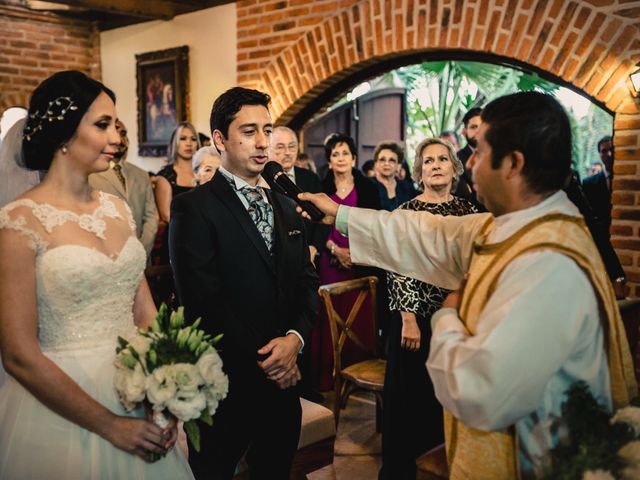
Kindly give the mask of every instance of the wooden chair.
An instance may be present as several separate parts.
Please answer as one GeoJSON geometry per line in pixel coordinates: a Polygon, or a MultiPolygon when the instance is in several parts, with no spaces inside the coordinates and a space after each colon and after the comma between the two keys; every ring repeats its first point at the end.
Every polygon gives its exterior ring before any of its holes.
{"type": "Polygon", "coordinates": [[[333,347],[334,400],[333,409],[337,429],[341,409],[345,408],[349,396],[358,389],[371,391],[375,394],[376,402],[376,431],[381,432],[382,398],[386,361],[380,358],[381,349],[378,341],[377,310],[376,297],[377,279],[374,275],[361,278],[320,286],[319,292],[327,312],[333,347]],[[368,295],[372,312],[371,325],[376,339],[374,348],[366,346],[353,331],[352,326],[368,295]],[[342,352],[348,339],[355,345],[369,354],[371,359],[342,368],[342,352]],[[337,313],[333,305],[333,297],[355,291],[359,293],[345,320],[337,313]]]}

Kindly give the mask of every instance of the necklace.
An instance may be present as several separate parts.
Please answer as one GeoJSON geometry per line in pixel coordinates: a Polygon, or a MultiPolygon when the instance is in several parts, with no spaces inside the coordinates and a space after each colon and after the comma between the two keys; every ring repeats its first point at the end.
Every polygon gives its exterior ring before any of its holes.
{"type": "Polygon", "coordinates": [[[343,187],[337,188],[337,191],[340,193],[345,193],[349,191],[353,188],[353,183],[350,183],[343,187]]]}

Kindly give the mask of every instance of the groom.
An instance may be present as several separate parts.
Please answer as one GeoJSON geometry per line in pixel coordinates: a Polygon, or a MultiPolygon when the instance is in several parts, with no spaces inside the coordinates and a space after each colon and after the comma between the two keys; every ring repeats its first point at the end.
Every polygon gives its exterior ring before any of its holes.
{"type": "Polygon", "coordinates": [[[213,143],[222,156],[222,165],[211,182],[175,198],[171,208],[170,242],[171,258],[179,299],[190,322],[202,316],[204,328],[211,334],[224,333],[220,346],[225,371],[230,379],[229,393],[216,412],[212,429],[203,426],[201,452],[190,451],[190,462],[196,478],[231,479],[239,460],[246,451],[252,478],[287,479],[299,438],[301,411],[298,394],[293,387],[301,377],[295,359],[309,337],[313,319],[316,315],[318,279],[311,263],[302,220],[289,199],[270,190],[260,175],[268,158],[269,141],[273,127],[268,108],[270,97],[258,91],[235,87],[222,94],[214,103],[210,119],[213,143]]]}

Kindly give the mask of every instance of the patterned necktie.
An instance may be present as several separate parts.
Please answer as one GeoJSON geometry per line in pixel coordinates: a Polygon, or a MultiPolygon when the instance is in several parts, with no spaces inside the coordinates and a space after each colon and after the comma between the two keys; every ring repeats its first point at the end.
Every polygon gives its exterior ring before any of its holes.
{"type": "Polygon", "coordinates": [[[125,190],[126,190],[126,184],[125,179],[122,173],[122,167],[119,163],[115,163],[113,167],[114,172],[120,182],[125,190]]]}
{"type": "Polygon", "coordinates": [[[272,252],[273,244],[273,231],[274,219],[273,208],[268,202],[264,200],[262,193],[257,189],[246,186],[238,190],[248,202],[248,212],[265,242],[269,251],[272,252]]]}

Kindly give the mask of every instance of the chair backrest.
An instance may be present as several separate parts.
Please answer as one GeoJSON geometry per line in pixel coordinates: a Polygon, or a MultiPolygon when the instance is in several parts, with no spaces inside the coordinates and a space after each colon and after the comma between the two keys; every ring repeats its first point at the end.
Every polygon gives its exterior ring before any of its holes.
{"type": "Polygon", "coordinates": [[[342,368],[341,354],[347,340],[351,340],[357,347],[366,352],[373,358],[377,358],[381,355],[378,349],[378,341],[375,341],[373,349],[363,343],[352,328],[354,322],[368,295],[371,306],[371,327],[376,339],[378,330],[377,319],[377,305],[376,296],[378,280],[374,275],[325,285],[319,287],[319,293],[324,303],[327,312],[333,347],[334,377],[342,368]],[[355,291],[359,292],[345,320],[336,312],[333,303],[333,297],[355,291]]]}

